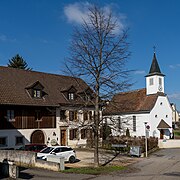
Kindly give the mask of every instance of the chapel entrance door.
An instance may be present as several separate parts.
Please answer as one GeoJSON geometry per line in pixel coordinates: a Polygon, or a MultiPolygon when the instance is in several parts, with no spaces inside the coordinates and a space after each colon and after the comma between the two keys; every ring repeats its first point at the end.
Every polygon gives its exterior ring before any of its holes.
{"type": "Polygon", "coordinates": [[[160,129],[160,139],[163,139],[164,135],[164,130],[162,129],[160,129]]]}

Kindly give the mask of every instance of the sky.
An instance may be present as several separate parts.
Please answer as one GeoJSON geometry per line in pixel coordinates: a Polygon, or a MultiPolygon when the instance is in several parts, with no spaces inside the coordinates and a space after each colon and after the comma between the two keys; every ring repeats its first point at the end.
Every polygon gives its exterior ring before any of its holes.
{"type": "Polygon", "coordinates": [[[68,48],[72,37],[73,27],[82,23],[82,17],[86,18],[88,6],[93,3],[96,3],[103,8],[107,9],[112,9],[114,17],[117,18],[119,26],[119,31],[128,28],[129,32],[128,42],[130,43],[131,56],[126,65],[129,70],[134,70],[131,74],[132,81],[134,83],[130,90],[145,88],[145,78],[144,76],[148,74],[152,60],[154,51],[153,47],[156,46],[156,56],[162,73],[165,74],[165,92],[168,96],[171,103],[175,103],[179,111],[180,109],[180,82],[178,79],[180,76],[180,34],[180,1],[178,0],[92,0],[91,1],[65,0],[0,0],[0,66],[6,66],[10,59],[17,54],[23,57],[31,68],[36,71],[58,74],[62,74],[65,59],[69,56],[69,50],[68,48]]]}

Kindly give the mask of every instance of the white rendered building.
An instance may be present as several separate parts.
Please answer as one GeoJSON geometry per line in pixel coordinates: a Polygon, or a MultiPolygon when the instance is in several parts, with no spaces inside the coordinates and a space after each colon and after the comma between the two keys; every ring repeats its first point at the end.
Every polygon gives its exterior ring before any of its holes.
{"type": "Polygon", "coordinates": [[[161,72],[156,58],[156,54],[154,52],[153,60],[150,69],[149,74],[145,76],[146,78],[146,88],[127,92],[119,93],[114,96],[107,106],[103,113],[104,122],[105,120],[112,129],[112,135],[116,136],[126,134],[127,128],[128,128],[131,136],[145,136],[145,133],[148,132],[148,136],[157,137],[161,139],[170,139],[172,135],[172,109],[170,103],[166,94],[165,93],[164,80],[164,76],[161,72]]]}

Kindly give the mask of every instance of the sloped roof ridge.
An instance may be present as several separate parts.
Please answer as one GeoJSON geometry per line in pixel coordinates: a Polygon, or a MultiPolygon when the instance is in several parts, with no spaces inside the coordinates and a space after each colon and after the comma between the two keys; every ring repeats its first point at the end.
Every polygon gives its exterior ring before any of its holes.
{"type": "Polygon", "coordinates": [[[31,70],[26,70],[17,68],[13,68],[5,66],[0,66],[0,68],[9,69],[16,71],[22,71],[31,73],[42,74],[56,76],[60,77],[59,76],[67,78],[73,78],[83,80],[81,78],[77,77],[70,76],[66,75],[56,74],[46,72],[42,72],[31,70]]]}
{"type": "Polygon", "coordinates": [[[132,90],[124,92],[121,92],[116,95],[119,95],[131,93],[139,92],[145,90],[146,90],[146,88],[142,88],[140,89],[132,90]]]}

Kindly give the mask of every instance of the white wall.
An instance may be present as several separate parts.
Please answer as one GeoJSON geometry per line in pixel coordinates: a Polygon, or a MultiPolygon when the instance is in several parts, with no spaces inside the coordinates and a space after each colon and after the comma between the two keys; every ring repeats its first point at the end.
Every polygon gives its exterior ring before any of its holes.
{"type": "MultiPolygon", "coordinates": [[[[160,132],[157,128],[157,127],[162,119],[171,127],[172,127],[172,110],[169,102],[167,97],[165,96],[159,96],[157,100],[155,105],[150,114],[150,136],[154,136],[160,138],[160,132]],[[157,114],[157,118],[156,116],[157,114]]],[[[169,139],[169,134],[166,134],[164,137],[164,138],[169,139]]],[[[169,128],[170,133],[172,133],[172,128],[169,128]]]]}
{"type": "Polygon", "coordinates": [[[6,137],[7,139],[7,146],[3,148],[17,148],[22,145],[16,146],[15,144],[17,135],[18,136],[24,136],[24,144],[29,144],[30,142],[31,137],[32,133],[36,130],[41,130],[44,134],[45,140],[45,144],[50,145],[50,141],[53,139],[56,139],[59,143],[60,137],[60,133],[59,128],[53,128],[49,129],[19,129],[15,130],[17,129],[7,130],[1,130],[0,133],[0,137],[6,137]],[[56,135],[52,135],[54,134],[54,131],[56,135]]]}
{"type": "MultiPolygon", "coordinates": [[[[124,115],[120,115],[122,122],[122,130],[119,131],[117,128],[118,120],[117,122],[118,116],[118,115],[109,116],[105,117],[107,118],[107,122],[112,128],[112,135],[116,136],[118,135],[122,135],[126,133],[126,131],[127,127],[130,131],[130,135],[133,136],[145,136],[145,122],[150,126],[150,130],[148,131],[148,135],[153,137],[157,137],[160,138],[160,132],[157,128],[157,127],[162,119],[171,127],[172,127],[172,110],[169,102],[167,97],[165,96],[159,96],[154,107],[151,111],[150,113],[134,114],[124,115]],[[136,130],[134,133],[133,128],[133,116],[136,116],[136,130]],[[157,118],[156,116],[157,114],[157,118]]],[[[165,130],[165,134],[164,137],[165,139],[169,139],[170,137],[170,133],[172,133],[172,128],[169,128],[169,132],[168,130],[165,130]]]]}
{"type": "Polygon", "coordinates": [[[146,85],[147,95],[152,94],[157,94],[155,93],[159,92],[159,78],[163,79],[162,80],[162,88],[161,92],[165,93],[163,92],[165,92],[164,85],[164,77],[163,76],[153,75],[154,76],[150,76],[146,77],[146,85]],[[153,85],[149,85],[151,84],[149,82],[151,78],[153,78],[153,85]]]}
{"type": "Polygon", "coordinates": [[[133,136],[145,136],[145,126],[144,122],[149,122],[149,114],[147,113],[143,113],[145,114],[137,114],[121,115],[107,116],[107,122],[112,128],[112,135],[116,136],[119,135],[125,135],[126,133],[126,131],[127,127],[130,131],[130,135],[133,136]],[[122,130],[117,130],[117,126],[118,120],[117,122],[118,116],[122,117],[121,118],[122,126],[122,130]],[[136,131],[133,131],[133,116],[136,116],[136,131]]]}

